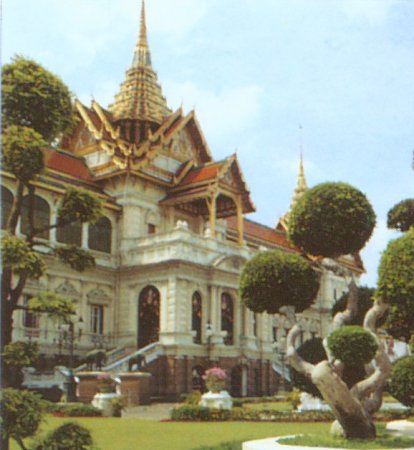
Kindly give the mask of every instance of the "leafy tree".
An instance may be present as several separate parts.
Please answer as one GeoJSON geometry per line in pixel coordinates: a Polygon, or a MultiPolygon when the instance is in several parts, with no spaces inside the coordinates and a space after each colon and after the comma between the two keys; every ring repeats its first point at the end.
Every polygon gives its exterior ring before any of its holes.
{"type": "Polygon", "coordinates": [[[52,142],[63,133],[69,131],[76,120],[69,90],[59,77],[49,72],[36,62],[17,55],[10,64],[4,65],[2,73],[2,123],[5,128],[14,125],[28,127],[40,134],[48,142],[52,142]]]}
{"type": "MultiPolygon", "coordinates": [[[[40,235],[51,228],[61,227],[78,221],[94,223],[102,215],[102,203],[97,197],[82,190],[70,189],[63,195],[58,206],[58,222],[41,228],[35,222],[35,207],[36,181],[44,170],[44,161],[43,150],[71,127],[74,121],[70,92],[60,79],[33,61],[17,56],[11,63],[3,67],[2,88],[3,139],[2,168],[16,177],[16,190],[10,214],[7,220],[7,232],[2,240],[2,292],[1,311],[2,323],[0,352],[3,353],[5,346],[11,342],[13,323],[13,316],[28,279],[38,279],[44,274],[46,266],[41,255],[37,250],[40,246],[49,246],[49,254],[57,256],[63,262],[80,271],[93,267],[94,261],[87,251],[71,246],[60,245],[54,246],[38,239],[40,235]],[[23,199],[26,195],[28,199],[26,211],[28,226],[25,236],[16,236],[17,225],[24,212],[23,199]]],[[[52,292],[38,298],[37,310],[50,313],[53,303],[54,313],[61,307],[60,313],[62,317],[73,312],[68,310],[67,305],[52,292]],[[39,310],[39,302],[43,302],[43,306],[39,310]]],[[[2,384],[7,386],[10,381],[3,370],[2,384]]]]}
{"type": "Polygon", "coordinates": [[[389,385],[390,393],[403,404],[410,407],[414,407],[414,356],[406,356],[396,361],[396,362],[392,370],[389,385]]]}
{"type": "Polygon", "coordinates": [[[400,202],[393,207],[388,213],[387,220],[387,224],[388,228],[395,229],[404,232],[408,231],[412,227],[414,226],[414,199],[407,199],[400,202]]]}
{"type": "Polygon", "coordinates": [[[23,450],[26,450],[23,440],[24,439],[35,435],[43,418],[44,408],[44,403],[38,395],[25,390],[18,390],[11,388],[2,389],[1,398],[2,426],[2,440],[8,444],[8,439],[13,438],[23,450]]]}
{"type": "Polygon", "coordinates": [[[342,183],[324,183],[306,191],[298,201],[291,214],[289,221],[288,235],[292,242],[305,252],[315,255],[333,257],[358,252],[365,244],[371,235],[375,225],[376,217],[372,207],[363,193],[348,184],[342,183]]]}
{"type": "Polygon", "coordinates": [[[259,313],[265,311],[269,313],[277,313],[282,306],[291,305],[295,306],[296,311],[300,312],[310,306],[319,289],[319,276],[308,261],[298,255],[284,252],[279,250],[274,250],[256,254],[245,266],[240,279],[240,290],[242,301],[252,310],[259,313]]]}
{"type": "Polygon", "coordinates": [[[90,431],[84,427],[74,422],[66,422],[48,434],[48,436],[39,444],[35,448],[35,450],[92,450],[91,444],[93,443],[90,431]]]}
{"type": "Polygon", "coordinates": [[[20,388],[23,381],[22,368],[28,366],[32,365],[38,360],[38,346],[36,342],[29,342],[17,341],[6,345],[2,357],[3,358],[7,375],[11,382],[11,387],[20,388]]]}
{"type": "MultiPolygon", "coordinates": [[[[358,303],[358,291],[355,284],[351,282],[345,310],[336,312],[333,323],[333,333],[326,343],[328,359],[319,361],[320,354],[314,354],[316,362],[311,362],[299,352],[297,342],[301,334],[301,327],[297,324],[292,327],[287,338],[287,361],[297,372],[313,383],[335,414],[337,420],[332,429],[350,439],[357,438],[371,439],[375,437],[375,427],[372,420],[372,414],[381,405],[381,394],[390,370],[389,362],[376,334],[376,324],[388,307],[376,299],[365,316],[364,329],[357,326],[343,328],[355,319],[358,303]],[[376,362],[373,376],[366,376],[363,366],[374,358],[376,362]]],[[[375,225],[375,213],[365,196],[358,190],[344,183],[325,183],[310,189],[299,199],[290,216],[288,234],[293,243],[305,253],[329,258],[354,253],[361,249],[369,238],[375,225]]],[[[252,259],[245,267],[241,277],[241,297],[252,310],[274,312],[283,305],[291,307],[279,309],[281,313],[288,314],[291,322],[296,322],[292,310],[299,305],[299,312],[316,292],[309,293],[310,283],[298,283],[289,287],[283,281],[293,282],[290,274],[300,272],[298,260],[290,259],[286,266],[274,264],[271,259],[263,256],[252,259]]]]}

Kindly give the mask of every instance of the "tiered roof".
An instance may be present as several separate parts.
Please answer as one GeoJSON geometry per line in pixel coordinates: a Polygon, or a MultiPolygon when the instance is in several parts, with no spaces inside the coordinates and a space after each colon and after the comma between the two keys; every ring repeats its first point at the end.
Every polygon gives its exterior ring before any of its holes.
{"type": "Polygon", "coordinates": [[[145,6],[143,0],[142,4],[140,30],[131,66],[126,73],[126,79],[121,85],[120,92],[116,95],[114,103],[109,108],[116,120],[127,119],[137,119],[161,124],[164,118],[171,113],[157,79],[157,73],[152,69],[150,52],[148,44],[145,14],[145,6]]]}

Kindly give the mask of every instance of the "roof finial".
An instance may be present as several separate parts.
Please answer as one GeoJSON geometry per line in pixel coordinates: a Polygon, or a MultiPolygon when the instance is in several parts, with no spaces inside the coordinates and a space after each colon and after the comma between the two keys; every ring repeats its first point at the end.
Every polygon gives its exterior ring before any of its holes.
{"type": "Polygon", "coordinates": [[[140,23],[140,27],[139,36],[135,48],[134,55],[132,63],[132,68],[137,68],[151,67],[151,59],[150,54],[147,37],[147,32],[145,10],[145,4],[144,0],[142,0],[141,7],[140,23]]]}
{"type": "Polygon", "coordinates": [[[142,0],[141,7],[140,29],[139,36],[139,40],[138,44],[145,47],[148,47],[147,36],[146,20],[145,13],[145,0],[142,0]]]}

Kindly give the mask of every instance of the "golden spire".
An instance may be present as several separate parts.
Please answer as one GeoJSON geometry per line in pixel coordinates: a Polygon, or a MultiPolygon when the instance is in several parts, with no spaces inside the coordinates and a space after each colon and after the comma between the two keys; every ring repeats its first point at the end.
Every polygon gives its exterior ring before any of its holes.
{"type": "Polygon", "coordinates": [[[305,177],[303,159],[303,155],[301,151],[300,157],[299,170],[296,187],[295,186],[294,192],[289,209],[289,210],[282,219],[285,224],[288,225],[290,214],[300,198],[302,197],[304,193],[308,188],[305,177]]]}
{"type": "Polygon", "coordinates": [[[151,67],[151,61],[150,52],[147,39],[147,32],[145,12],[145,5],[144,0],[142,0],[141,11],[140,25],[140,29],[138,39],[135,48],[134,55],[132,63],[132,67],[138,68],[147,66],[151,67]]]}
{"type": "Polygon", "coordinates": [[[157,76],[151,65],[151,58],[147,38],[147,32],[144,0],[142,0],[140,22],[140,27],[139,34],[135,48],[133,60],[131,66],[126,73],[126,79],[121,85],[119,93],[115,97],[114,103],[109,108],[116,120],[123,119],[133,119],[154,122],[160,124],[166,116],[171,113],[157,80],[157,76]]]}

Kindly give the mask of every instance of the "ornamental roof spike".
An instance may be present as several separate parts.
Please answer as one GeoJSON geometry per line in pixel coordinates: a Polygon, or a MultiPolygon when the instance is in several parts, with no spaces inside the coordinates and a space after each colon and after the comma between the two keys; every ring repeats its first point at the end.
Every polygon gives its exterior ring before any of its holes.
{"type": "Polygon", "coordinates": [[[109,110],[113,115],[116,120],[128,119],[155,122],[154,123],[161,124],[164,118],[171,113],[157,79],[157,75],[152,67],[150,51],[148,44],[145,9],[145,4],[142,0],[141,10],[139,35],[135,47],[132,63],[126,73],[126,77],[120,88],[113,103],[109,106],[109,110]]]}

